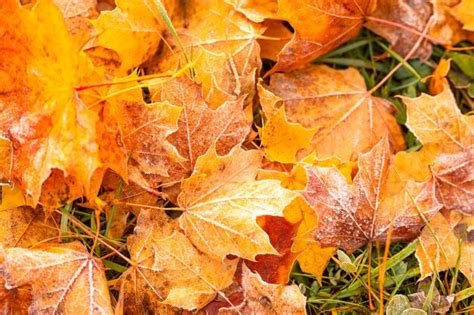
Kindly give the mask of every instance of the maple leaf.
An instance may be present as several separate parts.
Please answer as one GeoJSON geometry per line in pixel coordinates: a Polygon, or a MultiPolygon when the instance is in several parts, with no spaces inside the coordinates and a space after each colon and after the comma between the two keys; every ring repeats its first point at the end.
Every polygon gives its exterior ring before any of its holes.
{"type": "Polygon", "coordinates": [[[316,131],[315,129],[307,129],[297,123],[291,123],[287,121],[284,105],[264,124],[263,128],[259,129],[260,137],[264,152],[267,158],[273,161],[277,161],[283,163],[293,163],[297,162],[296,155],[299,150],[309,146],[310,142],[316,131]]]}
{"type": "Polygon", "coordinates": [[[264,283],[259,275],[251,272],[247,266],[243,263],[242,270],[242,280],[241,285],[244,291],[244,301],[238,306],[224,308],[220,308],[218,314],[302,314],[306,314],[305,306],[306,302],[306,297],[301,293],[296,285],[289,286],[264,283]]]}
{"type": "Polygon", "coordinates": [[[292,39],[284,47],[278,56],[277,63],[269,72],[272,73],[279,71],[289,71],[300,67],[312,60],[332,50],[346,41],[356,36],[362,27],[364,21],[364,17],[372,11],[375,7],[375,1],[370,0],[354,1],[350,0],[336,1],[312,0],[278,0],[278,17],[289,22],[295,31],[292,39]]]}
{"type": "Polygon", "coordinates": [[[175,23],[183,26],[176,29],[183,48],[170,35],[165,39],[169,43],[157,57],[157,65],[151,71],[156,72],[165,72],[169,70],[174,71],[184,65],[191,64],[195,82],[202,84],[202,95],[211,108],[216,108],[226,101],[235,101],[245,96],[244,104],[249,105],[252,101],[255,94],[256,75],[261,67],[261,61],[259,57],[259,47],[257,39],[265,29],[261,26],[253,23],[234,10],[231,6],[220,0],[194,0],[185,2],[179,10],[185,14],[181,18],[184,22],[175,23]]]}
{"type": "MultiPolygon", "coordinates": [[[[386,39],[392,44],[395,51],[402,56],[408,55],[413,48],[413,44],[417,41],[424,29],[428,20],[432,14],[432,9],[429,1],[405,0],[378,0],[376,9],[371,15],[374,19],[368,21],[364,26],[386,39]],[[391,22],[395,25],[384,22],[380,22],[379,19],[391,22]]],[[[431,54],[431,45],[428,41],[424,41],[411,58],[419,57],[422,60],[426,60],[431,54]]]]}
{"type": "MultiPolygon", "coordinates": [[[[111,113],[117,122],[127,153],[130,157],[128,169],[129,176],[131,180],[145,187],[155,187],[155,183],[149,183],[147,177],[152,176],[169,176],[168,171],[172,163],[182,162],[184,160],[179,154],[176,149],[166,138],[178,128],[177,122],[182,109],[166,101],[147,104],[143,101],[140,86],[133,82],[129,84],[122,84],[116,87],[111,88],[109,94],[108,105],[111,113]]],[[[129,77],[129,79],[137,78],[134,74],[129,77]]]]}
{"type": "Polygon", "coordinates": [[[420,241],[416,251],[416,256],[420,265],[421,279],[425,278],[435,272],[437,273],[452,268],[458,268],[466,277],[471,285],[474,285],[474,264],[473,259],[474,255],[473,230],[474,222],[471,217],[466,217],[455,211],[450,211],[448,219],[439,212],[430,222],[430,228],[425,227],[419,239],[420,241]]]}
{"type": "Polygon", "coordinates": [[[407,120],[406,125],[415,135],[422,144],[437,143],[442,144],[444,152],[448,152],[466,148],[474,144],[474,124],[470,121],[468,117],[463,115],[457,106],[455,98],[448,85],[445,86],[441,93],[434,96],[423,94],[416,98],[401,97],[407,108],[407,120]]]}
{"type": "Polygon", "coordinates": [[[457,210],[467,215],[474,215],[474,145],[470,148],[458,153],[448,154],[440,154],[436,159],[432,169],[437,188],[438,195],[440,200],[447,209],[457,210]]]}
{"type": "Polygon", "coordinates": [[[402,98],[407,107],[407,126],[413,132],[423,145],[438,146],[438,156],[431,161],[424,162],[430,164],[436,184],[439,198],[447,209],[456,209],[471,216],[474,212],[473,198],[474,194],[474,169],[472,165],[474,149],[474,121],[469,117],[463,115],[457,106],[454,96],[446,84],[441,93],[434,96],[424,94],[417,98],[402,98]]]}
{"type": "Polygon", "coordinates": [[[367,153],[360,155],[358,162],[359,170],[354,179],[353,185],[348,185],[343,175],[336,168],[323,168],[316,166],[308,170],[308,184],[303,196],[318,214],[318,226],[313,236],[324,246],[336,246],[351,252],[370,241],[386,241],[388,230],[392,229],[391,239],[395,241],[410,240],[417,236],[424,221],[420,216],[430,219],[441,207],[435,196],[433,180],[421,183],[410,181],[404,182],[399,180],[391,167],[391,158],[388,140],[384,138],[372,150],[367,153]]]}
{"type": "MultiPolygon", "coordinates": [[[[151,0],[137,0],[133,1],[121,0],[116,0],[116,6],[114,10],[102,12],[98,18],[92,22],[97,30],[98,36],[92,45],[108,48],[118,53],[121,63],[119,71],[123,74],[128,70],[141,64],[155,53],[161,40],[161,34],[166,28],[165,24],[162,19],[159,9],[155,1],[151,0]]],[[[168,12],[173,12],[176,5],[174,0],[162,0],[162,5],[166,8],[168,12]]]]}
{"type": "Polygon", "coordinates": [[[283,216],[283,210],[298,194],[281,187],[278,181],[272,180],[255,181],[254,179],[261,162],[261,153],[257,151],[245,151],[236,146],[227,156],[218,156],[213,146],[206,154],[198,158],[193,175],[182,182],[182,190],[178,198],[178,204],[185,210],[179,219],[181,228],[197,248],[203,252],[223,258],[230,253],[253,261],[258,254],[279,254],[271,245],[267,234],[258,225],[255,220],[259,216],[283,216]]]}
{"type": "Polygon", "coordinates": [[[36,209],[25,206],[5,209],[2,202],[0,209],[0,225],[2,226],[2,230],[0,233],[0,244],[5,247],[33,247],[44,241],[52,241],[59,236],[57,226],[53,218],[47,217],[41,209],[36,209]]]}
{"type": "Polygon", "coordinates": [[[366,152],[382,138],[388,136],[395,152],[404,148],[404,141],[399,127],[392,113],[391,105],[382,99],[370,96],[363,100],[366,89],[364,80],[356,70],[352,68],[345,70],[335,70],[325,66],[307,66],[307,68],[286,74],[275,74],[271,76],[268,87],[260,86],[259,91],[260,101],[266,117],[272,117],[280,106],[285,106],[286,114],[290,122],[299,123],[307,128],[315,128],[316,132],[311,143],[311,149],[314,149],[318,158],[322,159],[335,156],[344,161],[357,159],[359,153],[366,152]]]}
{"type": "Polygon", "coordinates": [[[101,132],[101,107],[96,107],[97,111],[90,110],[85,104],[91,100],[89,96],[81,97],[74,87],[100,81],[101,75],[96,73],[86,55],[78,50],[67,31],[62,15],[50,0],[39,0],[30,10],[21,6],[13,0],[3,2],[0,12],[1,19],[0,32],[3,44],[0,50],[2,81],[0,88],[0,134],[12,142],[13,152],[12,178],[37,203],[40,196],[42,185],[50,175],[52,169],[59,169],[76,180],[77,189],[89,196],[93,196],[98,188],[94,183],[100,182],[101,172],[109,166],[121,174],[124,174],[125,160],[123,156],[120,164],[110,163],[104,151],[116,152],[120,146],[116,141],[101,143],[103,136],[101,132]],[[43,23],[43,16],[48,16],[49,20],[47,24],[43,23]],[[18,27],[17,21],[22,21],[22,27],[18,27]]]}
{"type": "MultiPolygon", "coordinates": [[[[68,244],[45,244],[34,249],[10,248],[2,249],[0,256],[0,269],[5,283],[4,287],[8,290],[20,290],[25,287],[30,288],[32,300],[28,309],[28,313],[112,313],[112,309],[106,280],[101,261],[91,257],[81,243],[75,242],[68,244]]],[[[15,302],[20,305],[24,302],[20,300],[15,302]]]]}
{"type": "Polygon", "coordinates": [[[173,133],[168,136],[168,141],[176,147],[180,155],[186,159],[188,163],[181,163],[175,171],[183,173],[187,176],[192,170],[198,157],[206,153],[211,146],[214,145],[218,154],[224,155],[230,152],[233,147],[242,143],[249,131],[250,127],[250,122],[243,110],[242,99],[223,103],[217,109],[213,110],[205,101],[202,96],[200,86],[186,77],[183,77],[178,80],[166,83],[161,86],[161,91],[154,94],[153,99],[157,99],[166,100],[178,106],[182,106],[182,111],[178,121],[178,129],[173,133]]]}
{"type": "Polygon", "coordinates": [[[125,310],[141,313],[150,305],[154,311],[160,308],[164,308],[163,303],[191,310],[202,307],[214,299],[217,293],[231,284],[237,265],[238,260],[221,259],[213,257],[199,251],[183,233],[177,230],[177,222],[168,217],[164,212],[156,213],[156,210],[147,209],[141,211],[134,234],[128,238],[128,246],[132,259],[137,262],[137,266],[132,266],[127,272],[122,275],[122,291],[125,310]]]}

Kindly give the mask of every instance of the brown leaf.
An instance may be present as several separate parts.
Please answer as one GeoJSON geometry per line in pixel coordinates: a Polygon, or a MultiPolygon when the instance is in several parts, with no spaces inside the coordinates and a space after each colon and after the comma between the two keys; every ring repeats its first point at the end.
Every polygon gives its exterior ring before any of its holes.
{"type": "Polygon", "coordinates": [[[167,139],[185,160],[172,165],[169,172],[170,177],[167,181],[177,181],[190,175],[198,157],[206,153],[211,146],[215,145],[218,154],[225,155],[235,146],[243,142],[250,129],[250,122],[243,110],[242,99],[224,103],[218,108],[214,110],[203,99],[200,86],[185,76],[177,79],[158,85],[152,96],[153,101],[166,101],[181,108],[181,113],[178,119],[177,130],[170,134],[167,139]]]}
{"type": "Polygon", "coordinates": [[[474,146],[469,148],[458,153],[448,154],[440,154],[436,159],[432,169],[434,178],[436,182],[437,192],[439,199],[448,210],[457,210],[466,215],[474,216],[474,146]]]}
{"type": "MultiPolygon", "coordinates": [[[[28,313],[86,313],[91,314],[112,313],[110,298],[104,272],[101,262],[91,257],[81,243],[76,242],[63,245],[48,244],[34,249],[12,248],[4,249],[1,254],[2,258],[0,266],[7,290],[21,290],[26,287],[31,289],[32,302],[28,309],[28,313]]],[[[15,303],[22,303],[21,299],[15,303]]]]}
{"type": "Polygon", "coordinates": [[[351,252],[368,242],[379,241],[385,242],[389,228],[393,228],[391,239],[395,241],[411,240],[417,236],[424,222],[420,217],[420,213],[426,218],[430,218],[438,212],[441,207],[435,196],[433,180],[421,183],[416,183],[412,181],[401,181],[391,167],[391,158],[388,140],[384,138],[371,151],[359,157],[359,170],[354,179],[353,185],[348,185],[343,175],[336,169],[314,167],[308,170],[308,182],[304,197],[318,214],[318,226],[313,236],[324,246],[336,246],[351,252]]]}
{"type": "MultiPolygon", "coordinates": [[[[376,9],[371,15],[371,17],[394,23],[393,25],[373,19],[369,19],[365,26],[374,32],[388,40],[393,45],[393,49],[400,55],[404,57],[412,50],[413,46],[417,41],[424,29],[428,20],[432,14],[432,8],[428,0],[378,0],[376,9]]],[[[411,58],[419,57],[421,60],[425,60],[431,56],[431,44],[425,40],[411,58]]]]}
{"type": "Polygon", "coordinates": [[[271,76],[268,87],[259,87],[259,94],[262,107],[267,117],[272,117],[280,106],[285,106],[287,116],[289,121],[296,122],[307,128],[315,128],[316,132],[311,143],[311,147],[320,159],[336,156],[343,161],[356,160],[359,154],[367,151],[384,137],[388,136],[394,150],[398,151],[404,148],[404,141],[399,127],[395,119],[392,115],[393,109],[390,104],[380,98],[369,96],[364,100],[366,88],[363,78],[355,69],[335,70],[325,66],[312,66],[308,65],[305,69],[286,74],[275,74],[271,76]]]}
{"type": "Polygon", "coordinates": [[[244,291],[244,301],[239,305],[234,307],[220,308],[218,314],[302,314],[306,314],[305,306],[306,304],[306,297],[301,293],[296,285],[287,286],[283,285],[278,285],[265,283],[258,274],[252,273],[244,263],[242,269],[242,287],[244,291]]]}
{"type": "Polygon", "coordinates": [[[458,210],[470,216],[474,213],[474,205],[473,201],[474,191],[474,169],[472,165],[474,149],[474,121],[471,117],[463,115],[457,106],[455,99],[447,84],[440,94],[433,96],[424,94],[417,98],[402,98],[407,107],[407,126],[424,145],[439,146],[439,153],[435,160],[431,169],[436,183],[437,195],[447,209],[458,210]]]}

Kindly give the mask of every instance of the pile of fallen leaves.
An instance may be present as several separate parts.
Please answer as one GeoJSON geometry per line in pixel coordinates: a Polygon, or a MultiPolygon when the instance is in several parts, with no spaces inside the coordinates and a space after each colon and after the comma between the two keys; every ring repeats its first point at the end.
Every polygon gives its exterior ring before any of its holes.
{"type": "MultiPolygon", "coordinates": [[[[415,98],[401,97],[408,118],[402,127],[394,117],[396,108],[386,100],[372,95],[383,82],[368,91],[363,77],[353,68],[341,70],[308,63],[356,36],[364,26],[389,41],[400,62],[384,81],[411,58],[427,59],[435,43],[450,48],[461,41],[474,39],[473,1],[351,0],[161,0],[38,0],[34,1],[2,0],[0,4],[0,179],[3,184],[0,211],[0,310],[6,314],[102,313],[163,314],[198,310],[212,314],[305,314],[306,298],[295,284],[287,285],[294,264],[320,281],[327,264],[338,248],[349,254],[367,244],[419,240],[417,254],[422,278],[455,267],[474,285],[474,118],[462,113],[446,79],[450,63],[443,60],[430,79],[430,93],[415,98]],[[129,266],[117,279],[108,279],[102,260],[115,256],[129,266]],[[418,150],[406,150],[405,134],[409,131],[419,140],[418,150]]],[[[341,250],[336,261],[348,258],[341,250]]]]}

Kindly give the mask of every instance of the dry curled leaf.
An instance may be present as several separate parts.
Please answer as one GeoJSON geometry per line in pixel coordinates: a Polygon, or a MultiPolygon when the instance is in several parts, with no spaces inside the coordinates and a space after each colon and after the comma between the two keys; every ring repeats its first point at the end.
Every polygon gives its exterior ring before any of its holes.
{"type": "Polygon", "coordinates": [[[316,66],[308,65],[306,69],[286,74],[275,74],[271,76],[268,87],[260,86],[259,93],[262,107],[267,117],[272,117],[280,106],[285,106],[287,118],[290,122],[299,123],[307,128],[317,129],[311,143],[311,149],[315,151],[317,157],[321,159],[336,156],[344,161],[357,159],[359,153],[366,152],[382,138],[388,136],[394,150],[398,151],[404,148],[404,141],[399,127],[392,115],[393,109],[390,104],[379,98],[366,95],[366,87],[362,77],[353,67],[346,70],[335,70],[325,66],[316,66]]]}
{"type": "Polygon", "coordinates": [[[308,170],[308,183],[303,196],[318,214],[318,226],[313,236],[324,246],[336,246],[351,252],[368,242],[379,241],[385,241],[391,228],[391,240],[396,241],[411,240],[418,236],[420,228],[425,224],[420,215],[429,219],[437,213],[441,207],[435,196],[433,179],[422,183],[416,183],[412,181],[401,181],[393,170],[388,140],[384,138],[371,151],[359,157],[358,165],[358,172],[354,179],[353,184],[349,185],[343,175],[336,168],[323,168],[316,166],[308,170]]]}
{"type": "Polygon", "coordinates": [[[306,314],[305,303],[306,305],[306,297],[300,291],[296,285],[285,286],[265,283],[258,274],[252,273],[244,263],[242,269],[242,287],[244,291],[244,301],[239,305],[232,307],[220,308],[218,314],[299,314],[301,315],[306,314]]]}
{"type": "MultiPolygon", "coordinates": [[[[5,283],[4,287],[8,290],[20,290],[24,288],[31,290],[31,303],[28,307],[28,313],[39,313],[52,314],[56,313],[85,314],[109,314],[113,312],[102,263],[90,255],[80,242],[75,242],[68,244],[46,244],[34,249],[14,248],[1,249],[0,258],[0,269],[5,283]]],[[[14,302],[21,306],[25,301],[20,300],[14,302]]]]}

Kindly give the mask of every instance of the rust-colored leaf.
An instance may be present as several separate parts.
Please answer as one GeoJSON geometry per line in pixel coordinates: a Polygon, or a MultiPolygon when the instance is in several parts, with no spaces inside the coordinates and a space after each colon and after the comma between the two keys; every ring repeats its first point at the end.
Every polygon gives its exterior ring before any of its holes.
{"type": "Polygon", "coordinates": [[[354,179],[353,185],[348,185],[343,175],[336,168],[326,168],[314,167],[308,170],[308,182],[306,190],[303,195],[318,215],[318,226],[313,236],[324,246],[336,246],[351,252],[368,242],[379,241],[385,242],[390,225],[393,229],[391,237],[393,241],[410,240],[418,236],[420,228],[425,224],[420,215],[431,219],[441,208],[435,196],[433,180],[421,183],[410,181],[402,182],[391,168],[391,158],[388,140],[384,138],[371,151],[359,157],[359,170],[354,179]]]}
{"type": "Polygon", "coordinates": [[[474,215],[474,146],[473,146],[461,152],[449,154],[440,154],[436,159],[432,169],[437,188],[439,199],[447,209],[457,210],[467,215],[474,215]]]}
{"type": "MultiPolygon", "coordinates": [[[[421,36],[428,21],[432,14],[432,8],[430,3],[425,0],[379,0],[375,11],[370,15],[374,19],[369,19],[365,26],[386,39],[393,45],[393,49],[399,54],[404,57],[412,50],[413,46],[421,36]]],[[[425,61],[431,54],[431,45],[426,39],[412,56],[412,58],[418,57],[425,61]]]]}

